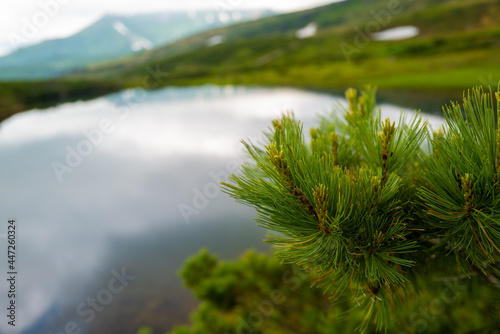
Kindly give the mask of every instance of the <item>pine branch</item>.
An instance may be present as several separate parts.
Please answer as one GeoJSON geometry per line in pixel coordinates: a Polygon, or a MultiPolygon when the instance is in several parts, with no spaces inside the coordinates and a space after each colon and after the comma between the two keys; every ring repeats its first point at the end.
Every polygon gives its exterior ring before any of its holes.
{"type": "MultiPolygon", "coordinates": [[[[439,270],[449,275],[470,275],[477,269],[495,280],[500,260],[500,133],[500,110],[495,110],[492,96],[477,88],[468,93],[461,105],[454,103],[445,109],[446,127],[430,134],[420,113],[410,119],[403,114],[398,121],[382,120],[380,109],[376,109],[375,90],[368,87],[359,94],[354,88],[346,91],[347,107],[341,106],[328,117],[322,117],[317,127],[310,130],[311,142],[306,142],[301,123],[288,114],[273,122],[273,131],[268,137],[270,142],[263,150],[250,143],[244,143],[254,163],[245,165],[241,176],[232,175],[233,184],[225,183],[223,189],[238,201],[257,209],[258,224],[276,233],[266,240],[276,247],[276,254],[283,262],[295,264],[310,273],[313,283],[321,287],[335,299],[354,299],[367,315],[359,330],[373,322],[381,330],[403,301],[406,290],[411,289],[417,273],[430,266],[436,259],[450,264],[439,270]]],[[[500,91],[495,96],[500,106],[500,91]]]]}

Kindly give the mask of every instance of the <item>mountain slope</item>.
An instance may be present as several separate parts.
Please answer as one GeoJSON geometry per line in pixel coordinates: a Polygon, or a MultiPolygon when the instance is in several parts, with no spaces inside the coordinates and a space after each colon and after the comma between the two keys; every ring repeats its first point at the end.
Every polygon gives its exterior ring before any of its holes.
{"type": "Polygon", "coordinates": [[[295,37],[298,30],[303,28],[313,22],[317,24],[319,33],[333,27],[343,32],[349,26],[360,23],[364,23],[368,20],[373,19],[370,15],[370,10],[378,10],[387,6],[387,0],[348,0],[302,11],[267,17],[262,19],[209,30],[205,32],[186,38],[160,48],[101,66],[87,68],[87,73],[95,68],[95,74],[103,73],[102,71],[117,69],[121,71],[121,66],[128,68],[148,62],[160,61],[169,57],[206,48],[211,38],[220,36],[224,44],[240,40],[258,38],[295,37]]]}
{"type": "Polygon", "coordinates": [[[31,79],[41,79],[59,76],[70,70],[94,63],[107,61],[153,48],[210,29],[236,22],[233,17],[243,21],[272,14],[270,11],[240,11],[236,13],[225,13],[225,20],[216,17],[212,11],[186,12],[170,12],[129,16],[107,15],[80,32],[68,38],[50,40],[18,50],[11,54],[0,58],[0,79],[8,80],[31,79]]]}
{"type": "MultiPolygon", "coordinates": [[[[422,0],[418,2],[404,1],[396,8],[397,14],[392,14],[388,17],[383,17],[389,12],[387,0],[349,0],[304,11],[274,16],[251,22],[210,30],[157,49],[101,66],[89,67],[85,73],[108,75],[114,72],[129,71],[132,67],[144,68],[144,64],[158,63],[180,54],[188,54],[192,52],[207,52],[207,41],[218,35],[227,46],[234,42],[236,47],[240,47],[243,41],[248,41],[249,49],[258,40],[268,40],[271,48],[275,39],[293,39],[299,44],[315,44],[318,50],[328,45],[329,52],[315,51],[323,54],[328,53],[338,58],[346,58],[340,46],[344,42],[352,45],[359,32],[372,23],[381,30],[395,26],[410,25],[417,26],[420,30],[419,39],[439,35],[449,35],[454,33],[469,32],[499,25],[494,15],[498,12],[499,1],[495,0],[464,1],[458,2],[454,0],[422,0]],[[313,22],[317,27],[316,36],[312,37],[313,43],[295,38],[297,31],[313,22]]],[[[239,52],[236,48],[231,54],[239,52]]],[[[254,51],[260,51],[254,47],[254,51]]]]}
{"type": "Polygon", "coordinates": [[[416,94],[401,91],[401,89],[425,91],[426,98],[438,95],[446,97],[436,102],[440,104],[461,96],[461,91],[475,85],[497,85],[500,79],[500,23],[497,19],[500,15],[500,0],[440,0],[400,1],[390,14],[387,0],[348,0],[304,11],[269,17],[259,20],[211,30],[177,41],[169,45],[98,66],[93,65],[52,82],[41,82],[23,86],[0,85],[0,111],[7,115],[13,111],[37,105],[37,95],[46,103],[57,103],[52,90],[47,94],[47,87],[60,87],[69,99],[77,99],[83,86],[88,98],[93,93],[88,88],[95,86],[94,96],[110,91],[134,87],[149,89],[172,85],[221,84],[266,85],[287,85],[316,89],[335,89],[341,87],[371,84],[393,91],[393,96],[402,96],[422,107],[425,101],[419,99],[416,94]],[[418,36],[404,40],[376,41],[368,32],[413,25],[421,31],[418,36]],[[307,38],[299,38],[297,31],[312,25],[317,29],[307,38]],[[158,80],[151,80],[154,72],[160,73],[158,80]],[[25,90],[29,86],[29,99],[25,90]]]}
{"type": "Polygon", "coordinates": [[[169,79],[164,81],[161,85],[173,85],[210,82],[215,83],[254,84],[288,84],[312,87],[331,87],[371,83],[389,87],[426,88],[445,88],[462,89],[475,84],[480,84],[479,76],[500,78],[499,38],[500,22],[496,19],[500,14],[500,0],[441,0],[401,1],[399,6],[390,9],[386,0],[349,0],[309,10],[266,18],[225,28],[214,29],[139,55],[101,66],[90,67],[84,72],[80,72],[81,78],[116,78],[130,86],[140,86],[148,68],[158,68],[169,73],[169,79]],[[401,26],[415,26],[421,32],[416,38],[400,41],[374,41],[366,31],[375,27],[381,30],[401,26]],[[308,38],[298,38],[296,34],[299,29],[314,23],[317,27],[316,34],[308,38]],[[211,47],[207,46],[207,40],[217,35],[225,42],[211,47]]]}

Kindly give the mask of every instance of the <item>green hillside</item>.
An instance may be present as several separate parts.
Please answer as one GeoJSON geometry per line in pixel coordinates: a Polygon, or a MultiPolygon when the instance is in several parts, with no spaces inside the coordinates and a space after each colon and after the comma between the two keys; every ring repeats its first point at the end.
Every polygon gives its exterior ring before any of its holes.
{"type": "MultiPolygon", "coordinates": [[[[0,80],[37,80],[53,78],[64,75],[73,70],[96,63],[113,60],[130,55],[135,55],[146,50],[161,46],[206,30],[228,25],[235,22],[232,18],[233,12],[225,12],[226,20],[222,22],[213,9],[190,13],[186,11],[176,12],[165,12],[127,16],[123,15],[106,15],[78,33],[70,37],[45,41],[38,44],[19,49],[11,54],[0,58],[0,80]]],[[[247,21],[256,16],[261,18],[272,13],[264,10],[249,10],[247,11],[238,11],[240,21],[247,21]]]]}
{"type": "MultiPolygon", "coordinates": [[[[315,89],[330,89],[367,84],[377,85],[384,90],[417,90],[456,97],[464,89],[481,84],[496,85],[500,79],[500,20],[500,0],[423,0],[419,1],[349,0],[313,9],[265,18],[260,20],[212,30],[142,54],[97,67],[90,67],[72,74],[71,80],[103,83],[111,90],[129,87],[157,88],[170,85],[216,84],[283,85],[315,89]],[[420,28],[420,35],[401,41],[374,41],[366,32],[410,25],[420,28]],[[318,26],[316,34],[308,38],[297,38],[296,31],[312,23],[318,26]],[[154,82],[147,80],[152,68],[167,74],[154,82]],[[207,42],[216,35],[222,43],[211,46],[207,42]]],[[[20,94],[12,93],[10,97],[22,105],[29,105],[20,94]]],[[[45,83],[35,83],[34,86],[44,89],[45,83]]]]}

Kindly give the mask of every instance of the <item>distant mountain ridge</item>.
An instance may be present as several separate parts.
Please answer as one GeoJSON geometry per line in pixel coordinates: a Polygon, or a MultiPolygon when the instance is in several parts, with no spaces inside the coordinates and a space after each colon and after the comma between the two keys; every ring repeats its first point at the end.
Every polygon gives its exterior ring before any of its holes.
{"type": "Polygon", "coordinates": [[[0,58],[0,80],[29,80],[53,78],[80,67],[112,60],[170,43],[183,38],[211,29],[227,25],[235,22],[246,21],[272,15],[270,10],[252,10],[228,12],[217,12],[205,10],[194,12],[168,12],[128,16],[108,15],[76,34],[67,38],[49,40],[20,49],[10,54],[0,58]]]}
{"type": "Polygon", "coordinates": [[[140,86],[145,67],[160,68],[169,74],[169,79],[163,85],[183,85],[209,82],[214,83],[285,85],[292,83],[312,87],[322,87],[371,84],[396,88],[429,86],[465,89],[471,84],[483,84],[485,77],[495,81],[499,71],[500,22],[494,19],[500,14],[500,0],[411,0],[388,2],[384,0],[347,0],[310,9],[268,17],[254,21],[216,28],[134,56],[100,66],[90,66],[85,69],[71,73],[67,79],[110,80],[128,87],[140,86]],[[409,27],[419,32],[414,37],[400,41],[379,41],[371,34],[389,29],[409,27]],[[220,42],[215,45],[207,44],[215,38],[220,42]],[[410,59],[418,57],[420,61],[418,66],[410,59]],[[358,66],[365,63],[377,64],[369,67],[358,66]],[[393,66],[396,61],[403,66],[393,66]]]}
{"type": "Polygon", "coordinates": [[[399,1],[375,0],[347,0],[319,7],[211,29],[182,39],[169,44],[103,64],[94,63],[74,70],[56,79],[33,82],[0,82],[0,120],[16,112],[82,99],[88,99],[124,89],[141,87],[147,89],[175,86],[210,84],[229,85],[282,85],[333,91],[343,91],[345,87],[358,87],[369,84],[377,86],[401,102],[397,104],[421,108],[427,99],[439,105],[461,98],[463,90],[478,85],[497,87],[500,75],[500,23],[496,18],[500,17],[500,0],[403,0],[399,1]],[[417,34],[402,40],[382,40],[375,38],[373,33],[404,28],[416,29],[417,34]],[[144,80],[152,72],[162,74],[154,85],[146,86],[144,80]],[[414,94],[412,90],[419,90],[420,94],[414,94]]]}

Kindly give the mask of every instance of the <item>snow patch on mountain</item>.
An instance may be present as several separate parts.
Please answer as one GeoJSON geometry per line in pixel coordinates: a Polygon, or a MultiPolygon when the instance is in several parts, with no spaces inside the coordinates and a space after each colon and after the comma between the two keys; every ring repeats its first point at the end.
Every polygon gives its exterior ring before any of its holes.
{"type": "Polygon", "coordinates": [[[225,41],[225,37],[221,35],[215,35],[207,40],[208,47],[209,46],[214,46],[223,43],[225,41]]]}
{"type": "Polygon", "coordinates": [[[303,28],[296,31],[296,37],[301,39],[311,37],[315,35],[317,35],[316,34],[318,27],[316,23],[312,22],[303,28]]]}
{"type": "Polygon", "coordinates": [[[401,40],[411,38],[417,36],[420,32],[418,28],[414,26],[399,26],[401,27],[396,27],[379,32],[372,35],[374,39],[378,41],[401,40]]]}
{"type": "Polygon", "coordinates": [[[148,39],[141,36],[130,31],[130,29],[124,25],[122,21],[116,20],[113,24],[113,28],[121,35],[129,40],[131,49],[136,52],[143,50],[150,50],[154,48],[154,44],[148,39]]]}

